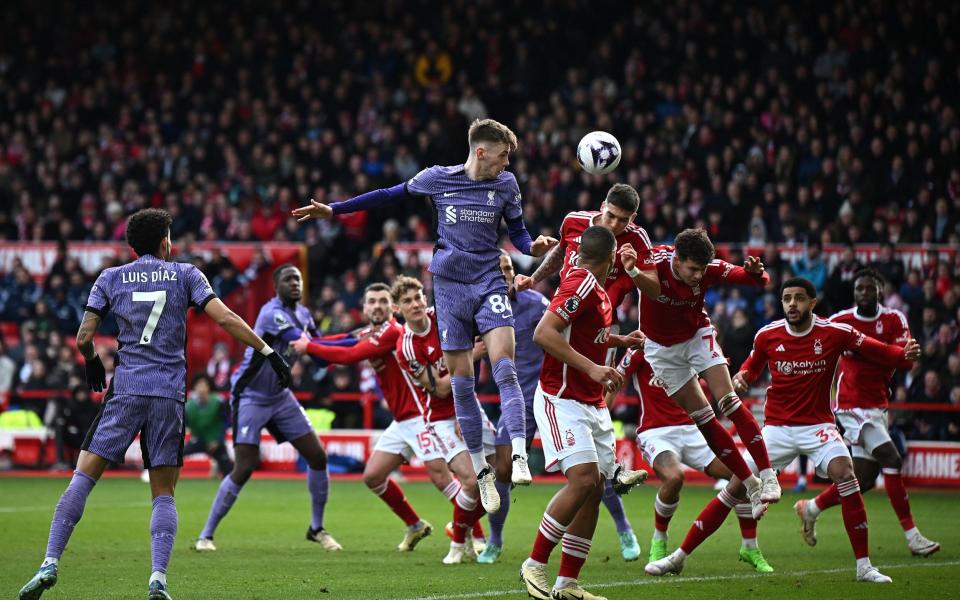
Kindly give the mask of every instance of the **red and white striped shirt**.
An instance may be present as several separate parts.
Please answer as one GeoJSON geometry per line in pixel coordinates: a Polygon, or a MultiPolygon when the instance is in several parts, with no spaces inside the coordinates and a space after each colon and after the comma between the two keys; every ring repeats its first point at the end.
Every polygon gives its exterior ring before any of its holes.
{"type": "MultiPolygon", "coordinates": [[[[565,338],[574,349],[597,365],[603,365],[607,351],[609,334],[613,321],[612,306],[606,292],[589,271],[579,267],[571,268],[562,281],[547,310],[559,316],[568,326],[562,331],[565,338]]],[[[547,352],[541,369],[540,386],[548,394],[601,407],[605,406],[602,385],[593,381],[587,374],[569,366],[547,352]]]]}
{"type": "MultiPolygon", "coordinates": [[[[562,222],[560,234],[560,245],[564,255],[564,261],[560,274],[562,280],[577,263],[581,236],[584,230],[595,224],[601,213],[597,211],[576,211],[568,214],[562,222]]],[[[637,268],[641,270],[653,270],[654,266],[650,257],[652,244],[646,230],[635,224],[630,224],[616,239],[617,248],[629,242],[637,252],[637,268]]],[[[614,307],[619,306],[628,293],[636,288],[630,277],[626,274],[619,253],[603,285],[614,307]]]]}
{"type": "Polygon", "coordinates": [[[398,362],[409,381],[413,382],[419,394],[422,413],[425,421],[432,422],[453,418],[455,414],[452,395],[440,397],[422,388],[418,382],[418,378],[423,371],[431,366],[436,368],[440,377],[448,374],[440,344],[436,314],[431,306],[427,311],[429,325],[425,332],[419,333],[410,328],[409,323],[405,324],[403,334],[397,341],[396,354],[398,362]]]}
{"type": "Polygon", "coordinates": [[[641,293],[640,328],[647,337],[663,346],[670,346],[690,340],[699,329],[710,326],[709,318],[704,309],[704,293],[708,287],[720,283],[735,285],[751,285],[761,287],[769,282],[769,276],[765,271],[760,275],[753,275],[741,267],[716,258],[708,264],[698,287],[691,287],[678,278],[673,269],[674,247],[665,245],[653,247],[652,256],[661,285],[661,295],[655,298],[641,293]]]}

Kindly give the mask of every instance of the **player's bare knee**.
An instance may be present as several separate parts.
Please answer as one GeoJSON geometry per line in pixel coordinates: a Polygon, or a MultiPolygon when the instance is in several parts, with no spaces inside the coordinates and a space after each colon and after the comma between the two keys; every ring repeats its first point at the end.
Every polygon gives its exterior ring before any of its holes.
{"type": "Polygon", "coordinates": [[[310,469],[317,470],[322,470],[326,469],[327,465],[327,458],[325,453],[321,451],[321,452],[314,454],[309,457],[305,457],[310,469]]]}
{"type": "Polygon", "coordinates": [[[583,469],[579,470],[571,469],[567,471],[568,485],[582,497],[586,497],[595,492],[598,486],[602,494],[602,480],[598,470],[583,469]]]}
{"type": "Polygon", "coordinates": [[[386,481],[386,477],[382,473],[376,472],[369,472],[365,471],[362,476],[364,484],[369,488],[372,489],[379,487],[386,481]]]}
{"type": "Polygon", "coordinates": [[[665,473],[665,477],[663,480],[663,487],[668,488],[672,495],[678,495],[684,484],[685,476],[682,469],[671,469],[665,473]]]}
{"type": "Polygon", "coordinates": [[[233,470],[229,476],[236,485],[243,486],[251,477],[254,469],[253,466],[246,464],[242,464],[238,461],[233,470]]]}
{"type": "Polygon", "coordinates": [[[874,450],[873,455],[881,467],[885,469],[892,469],[901,470],[903,465],[902,459],[899,453],[892,444],[884,444],[874,450]]]}

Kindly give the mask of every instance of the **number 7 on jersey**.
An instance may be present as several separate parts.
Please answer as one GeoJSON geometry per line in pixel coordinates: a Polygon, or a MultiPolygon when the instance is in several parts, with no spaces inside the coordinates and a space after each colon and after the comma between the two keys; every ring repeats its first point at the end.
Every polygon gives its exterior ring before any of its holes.
{"type": "Polygon", "coordinates": [[[132,292],[132,302],[152,302],[153,304],[151,311],[140,337],[140,344],[150,344],[152,336],[166,303],[167,298],[165,289],[160,291],[144,292],[132,292]]]}

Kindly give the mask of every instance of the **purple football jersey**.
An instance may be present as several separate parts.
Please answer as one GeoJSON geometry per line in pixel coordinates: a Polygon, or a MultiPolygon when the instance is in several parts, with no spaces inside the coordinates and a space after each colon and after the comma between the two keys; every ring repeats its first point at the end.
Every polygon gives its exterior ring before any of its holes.
{"type": "MultiPolygon", "coordinates": [[[[307,331],[314,335],[315,325],[309,309],[301,304],[297,304],[295,309],[288,308],[275,296],[261,308],[253,329],[265,342],[291,362],[293,352],[289,346],[289,342],[298,338],[302,332],[307,331]]],[[[281,401],[286,395],[287,390],[280,386],[276,373],[270,366],[263,355],[248,346],[240,365],[231,377],[232,394],[235,400],[247,401],[257,404],[270,404],[281,401]]]]}
{"type": "Polygon", "coordinates": [[[452,280],[467,283],[480,282],[492,272],[499,274],[499,261],[500,251],[497,245],[501,219],[518,219],[522,217],[521,196],[515,176],[506,170],[493,180],[474,181],[467,176],[463,164],[452,166],[434,166],[423,170],[407,182],[406,187],[410,194],[430,196],[436,211],[437,229],[436,250],[429,269],[431,273],[452,280]]]}
{"type": "Polygon", "coordinates": [[[517,294],[516,299],[511,302],[515,323],[514,327],[516,340],[515,353],[515,362],[519,383],[526,403],[532,404],[534,393],[538,383],[544,356],[544,350],[533,341],[534,331],[549,305],[549,301],[540,293],[534,290],[526,290],[517,294]]]}
{"type": "Polygon", "coordinates": [[[187,310],[192,306],[203,307],[216,296],[205,276],[192,264],[164,261],[152,255],[145,255],[128,264],[104,270],[97,279],[89,295],[85,309],[103,317],[109,312],[113,313],[119,325],[119,348],[114,376],[111,385],[114,394],[173,398],[180,401],[185,399],[186,362],[185,355],[187,310]]]}

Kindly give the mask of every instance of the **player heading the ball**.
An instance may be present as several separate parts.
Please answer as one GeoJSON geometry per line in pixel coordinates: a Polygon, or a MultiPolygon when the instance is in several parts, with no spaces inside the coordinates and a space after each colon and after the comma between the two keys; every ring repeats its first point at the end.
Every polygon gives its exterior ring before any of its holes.
{"type": "Polygon", "coordinates": [[[335,215],[365,210],[417,197],[429,197],[436,211],[437,237],[434,255],[429,268],[434,277],[434,291],[442,350],[451,374],[457,418],[480,483],[481,501],[488,512],[495,512],[500,508],[493,468],[487,464],[483,451],[481,410],[475,400],[473,360],[474,330],[479,331],[486,345],[501,396],[502,410],[511,440],[513,459],[512,482],[522,485],[530,484],[531,478],[526,458],[524,402],[514,361],[514,320],[505,282],[499,267],[499,226],[502,219],[506,221],[511,242],[524,254],[540,257],[558,241],[545,235],[532,240],[522,221],[521,195],[515,176],[506,170],[510,154],[517,149],[517,136],[506,126],[492,119],[474,120],[468,131],[469,155],[465,163],[449,166],[433,166],[423,170],[408,181],[389,188],[375,190],[345,201],[328,205],[315,201],[291,211],[302,222],[314,218],[330,219],[335,215]]]}

